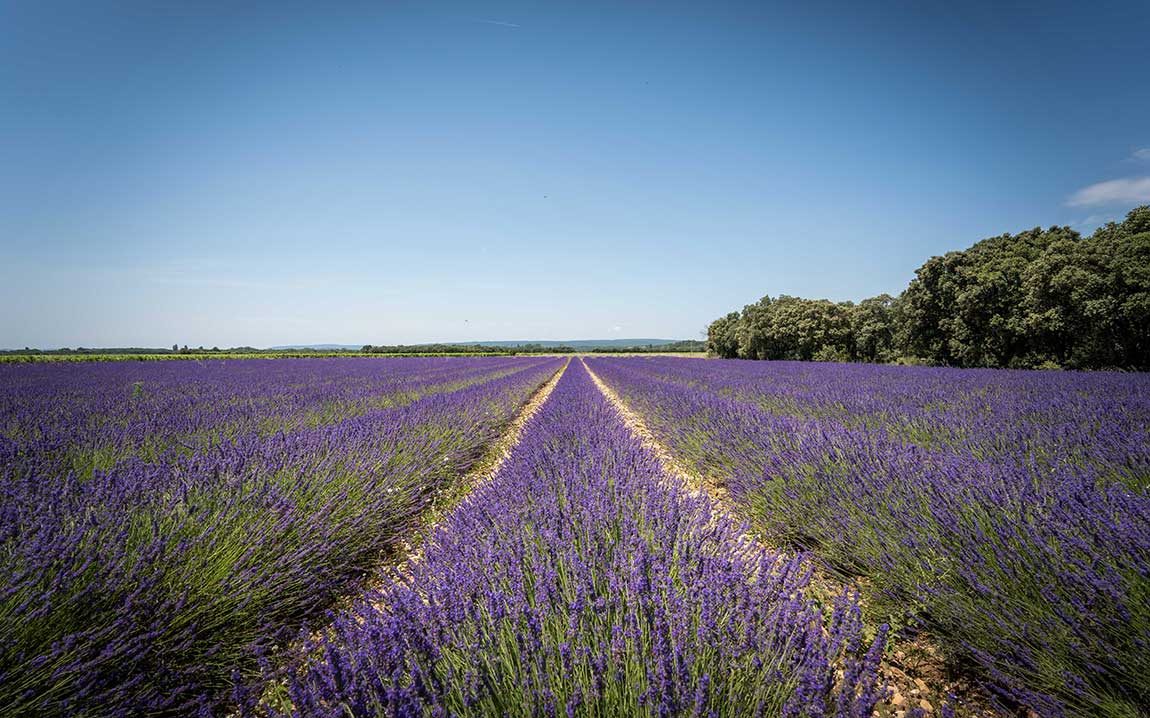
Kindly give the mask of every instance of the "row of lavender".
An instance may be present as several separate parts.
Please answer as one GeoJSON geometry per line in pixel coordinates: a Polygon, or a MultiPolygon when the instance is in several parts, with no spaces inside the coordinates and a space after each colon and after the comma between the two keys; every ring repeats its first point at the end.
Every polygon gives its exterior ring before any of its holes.
{"type": "Polygon", "coordinates": [[[237,360],[207,360],[185,363],[100,362],[77,368],[47,362],[0,368],[4,389],[0,394],[0,445],[16,451],[28,446],[41,462],[55,462],[42,470],[63,474],[70,468],[81,474],[109,467],[132,456],[165,463],[174,455],[204,449],[222,441],[309,428],[409,402],[427,394],[451,390],[507,374],[521,368],[524,360],[510,358],[463,362],[448,358],[397,358],[382,366],[377,360],[331,362],[327,359],[300,359],[298,363],[261,359],[237,360]]]}
{"type": "Polygon", "coordinates": [[[1040,462],[1047,466],[1071,463],[1084,466],[1103,479],[1116,479],[1143,490],[1150,481],[1150,393],[1145,376],[1115,373],[1061,374],[972,369],[959,372],[941,369],[873,365],[835,368],[830,372],[825,364],[798,362],[773,362],[768,370],[760,363],[723,361],[708,363],[704,372],[698,365],[666,357],[635,364],[662,381],[692,386],[745,403],[751,403],[771,413],[798,419],[829,420],[838,425],[884,433],[892,438],[925,448],[965,453],[982,460],[1040,462]]]}
{"type": "Polygon", "coordinates": [[[213,712],[232,686],[307,620],[356,587],[438,495],[469,467],[533,392],[560,368],[556,359],[365,360],[332,359],[246,362],[0,366],[5,437],[0,446],[0,701],[9,715],[101,716],[213,712]],[[292,416],[325,411],[324,406],[343,406],[347,413],[316,425],[292,421],[292,416]],[[87,452],[111,452],[109,467],[77,471],[87,452]],[[138,441],[157,435],[176,447],[141,456],[138,441]],[[263,430],[271,406],[293,430],[263,430]],[[207,441],[192,440],[215,425],[230,426],[207,441]],[[155,394],[140,399],[137,385],[155,394]],[[362,410],[373,403],[392,407],[362,410]]]}
{"type": "Polygon", "coordinates": [[[844,594],[826,614],[804,595],[812,573],[809,562],[768,553],[739,535],[741,527],[716,515],[708,499],[688,494],[638,442],[577,361],[572,364],[499,473],[456,508],[427,541],[422,558],[388,574],[379,589],[348,610],[332,615],[328,626],[316,635],[304,633],[296,664],[273,691],[255,691],[247,708],[302,716],[610,716],[870,716],[880,692],[876,672],[884,636],[864,641],[856,598],[844,594]]]}
{"type": "Polygon", "coordinates": [[[697,362],[662,358],[645,360],[594,359],[588,365],[644,417],[659,438],[703,474],[727,486],[738,508],[772,541],[813,549],[825,564],[849,574],[869,576],[878,611],[928,627],[957,660],[973,660],[987,686],[1005,703],[1026,705],[1044,715],[1135,716],[1150,711],[1150,505],[1150,376],[1140,375],[1008,372],[777,363],[697,362]]]}

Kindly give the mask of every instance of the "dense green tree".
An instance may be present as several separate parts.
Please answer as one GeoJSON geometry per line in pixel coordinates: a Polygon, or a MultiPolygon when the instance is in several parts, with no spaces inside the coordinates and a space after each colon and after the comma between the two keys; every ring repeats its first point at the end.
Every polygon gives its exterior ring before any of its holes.
{"type": "Polygon", "coordinates": [[[852,351],[851,334],[851,305],[781,295],[776,298],[764,297],[758,303],[746,306],[741,315],[729,314],[711,325],[707,335],[715,338],[713,351],[721,356],[737,356],[750,359],[831,360],[849,360],[852,351]],[[719,352],[718,338],[726,339],[732,336],[736,339],[737,350],[733,355],[730,343],[723,343],[719,352]]]}
{"type": "MultiPolygon", "coordinates": [[[[744,306],[735,334],[738,346],[738,357],[746,359],[765,359],[772,358],[772,348],[767,344],[771,329],[773,299],[765,295],[758,303],[744,306]]],[[[782,295],[779,300],[786,299],[782,295]]]]}
{"type": "Polygon", "coordinates": [[[947,279],[957,273],[960,260],[958,253],[951,253],[941,257],[933,257],[917,270],[915,278],[901,296],[900,321],[897,331],[896,344],[905,352],[920,357],[929,358],[936,363],[949,364],[953,361],[947,331],[947,308],[955,303],[952,283],[947,279]]]}
{"type": "Polygon", "coordinates": [[[777,358],[800,360],[848,360],[851,352],[851,305],[836,304],[827,300],[814,300],[786,297],[786,301],[775,302],[772,341],[779,349],[777,358]]]}
{"type": "Polygon", "coordinates": [[[739,342],[737,332],[740,316],[738,312],[732,312],[710,324],[707,331],[707,351],[723,358],[734,358],[738,356],[739,342]]]}
{"type": "Polygon", "coordinates": [[[1036,359],[1044,359],[1069,368],[1091,368],[1104,367],[1150,369],[1150,207],[1141,207],[1131,212],[1123,223],[1110,223],[1102,227],[1088,240],[1056,243],[1028,268],[1025,278],[1024,308],[1027,327],[1033,338],[1036,359]]]}
{"type": "Polygon", "coordinates": [[[1150,205],[1143,205],[1130,211],[1122,223],[1110,222],[1097,229],[1091,239],[1101,240],[1127,238],[1140,234],[1150,232],[1150,205]]]}
{"type": "Polygon", "coordinates": [[[1000,367],[1026,365],[1033,355],[1023,302],[1025,294],[1023,284],[1026,269],[1054,244],[1080,241],[1078,233],[1066,227],[1053,227],[1045,231],[1038,228],[1015,235],[1007,234],[983,240],[966,250],[932,258],[919,269],[902,297],[903,347],[911,353],[939,364],[1000,367]]]}
{"type": "Polygon", "coordinates": [[[753,359],[840,360],[883,362],[912,359],[940,365],[1002,367],[1131,368],[1150,369],[1150,205],[1133,209],[1121,223],[1110,222],[1087,239],[1068,227],[1039,228],[985,239],[965,250],[931,258],[918,269],[914,279],[898,299],[883,294],[855,305],[787,296],[768,297],[713,322],[708,331],[708,350],[719,356],[753,359]]]}
{"type": "Polygon", "coordinates": [[[876,297],[865,299],[851,310],[852,360],[873,363],[893,362],[897,357],[896,341],[896,320],[897,300],[886,293],[876,297]]]}

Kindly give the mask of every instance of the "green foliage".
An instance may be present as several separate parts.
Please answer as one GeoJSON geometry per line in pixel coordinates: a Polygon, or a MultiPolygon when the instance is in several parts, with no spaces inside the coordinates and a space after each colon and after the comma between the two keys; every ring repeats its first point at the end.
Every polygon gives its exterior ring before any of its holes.
{"type": "Polygon", "coordinates": [[[706,350],[723,358],[734,358],[738,356],[739,344],[737,332],[740,320],[739,312],[732,312],[713,322],[708,328],[706,350]]]}
{"type": "Polygon", "coordinates": [[[746,306],[741,314],[733,312],[711,324],[708,330],[707,350],[719,357],[811,361],[886,361],[894,358],[893,343],[893,316],[895,300],[887,295],[869,299],[858,305],[851,303],[834,303],[827,300],[812,300],[782,295],[776,298],[764,297],[758,303],[746,306]]]}
{"type": "Polygon", "coordinates": [[[651,344],[639,346],[610,346],[596,347],[589,349],[565,345],[550,346],[537,343],[528,343],[512,345],[494,344],[475,344],[471,345],[445,344],[376,346],[369,345],[362,348],[362,352],[374,354],[384,353],[389,354],[439,354],[458,353],[515,355],[522,354],[573,354],[585,352],[598,353],[669,353],[702,352],[706,351],[705,343],[697,340],[684,340],[657,345],[651,344]]]}
{"type": "Polygon", "coordinates": [[[0,350],[0,363],[116,361],[144,361],[261,358],[374,357],[449,356],[508,356],[530,354],[575,354],[584,352],[632,354],[699,353],[707,351],[706,343],[698,340],[684,340],[665,344],[630,347],[596,347],[589,350],[568,346],[545,347],[539,344],[526,344],[511,346],[479,345],[400,345],[378,346],[368,345],[359,350],[336,349],[332,350],[293,349],[289,350],[261,350],[249,348],[227,349],[178,349],[174,352],[164,349],[120,349],[0,350]]]}
{"type": "Polygon", "coordinates": [[[1099,229],[1089,241],[1059,243],[1031,266],[1026,278],[1024,304],[1026,325],[1034,338],[1034,355],[1073,368],[1110,367],[1150,368],[1150,206],[1132,211],[1123,224],[1111,223],[1099,229]]]}
{"type": "Polygon", "coordinates": [[[707,346],[705,342],[698,340],[682,340],[663,344],[649,344],[641,346],[629,347],[621,346],[595,347],[590,350],[591,353],[624,354],[649,353],[701,353],[707,351],[707,346]]]}
{"type": "Polygon", "coordinates": [[[724,358],[881,362],[981,367],[1150,370],[1150,205],[1133,209],[1122,223],[1107,223],[1087,239],[1068,227],[1039,228],[985,239],[967,249],[928,259],[898,299],[885,294],[854,304],[782,296],[764,299],[714,321],[708,328],[707,351],[724,358]]]}
{"type": "Polygon", "coordinates": [[[569,346],[546,347],[540,344],[529,343],[511,346],[476,344],[472,345],[452,344],[392,345],[367,345],[362,348],[362,352],[372,354],[403,354],[407,355],[442,354],[481,354],[504,355],[533,354],[576,354],[576,349],[569,346]]]}
{"type": "Polygon", "coordinates": [[[855,360],[865,362],[891,362],[897,358],[895,339],[897,300],[886,293],[876,297],[865,299],[853,308],[851,315],[851,327],[853,354],[855,360]]]}
{"type": "Polygon", "coordinates": [[[775,299],[766,296],[758,303],[745,308],[736,332],[738,338],[739,356],[760,359],[813,360],[819,351],[825,349],[845,355],[849,352],[850,330],[850,310],[848,305],[836,304],[826,300],[811,300],[783,295],[775,299]]]}
{"type": "Polygon", "coordinates": [[[1037,228],[1017,235],[1006,234],[981,241],[968,249],[933,258],[921,267],[903,295],[904,347],[908,352],[945,365],[1006,367],[1032,365],[1032,336],[1026,325],[1024,283],[1030,267],[1056,245],[1074,244],[1082,240],[1079,234],[1068,228],[1053,227],[1045,231],[1037,228]]]}

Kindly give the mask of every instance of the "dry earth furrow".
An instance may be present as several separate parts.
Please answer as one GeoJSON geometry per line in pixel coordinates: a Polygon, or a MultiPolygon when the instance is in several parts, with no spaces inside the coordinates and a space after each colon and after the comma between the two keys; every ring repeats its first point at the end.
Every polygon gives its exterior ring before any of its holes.
{"type": "MultiPolygon", "coordinates": [[[[346,597],[336,605],[336,610],[349,608],[355,601],[379,588],[388,581],[409,576],[408,569],[420,560],[422,553],[422,540],[428,536],[444,515],[477,487],[490,480],[495,475],[510,456],[513,449],[520,440],[527,424],[538,412],[548,399],[570,364],[569,358],[550,379],[535,391],[513,419],[506,429],[485,451],[477,463],[461,477],[456,489],[437,499],[423,521],[423,525],[412,532],[417,542],[404,540],[394,554],[389,555],[386,564],[379,569],[363,591],[346,597]]],[[[283,690],[282,680],[273,680],[264,687],[262,702],[264,710],[274,705],[280,714],[289,708],[291,702],[283,690]]],[[[321,642],[325,629],[321,625],[308,634],[313,642],[321,642]]],[[[299,652],[303,643],[297,640],[288,652],[299,652]]],[[[229,712],[229,718],[236,718],[237,713],[229,712]]]]}
{"type": "MultiPolygon", "coordinates": [[[[489,445],[475,465],[461,477],[454,488],[437,497],[422,519],[419,525],[411,530],[410,539],[404,539],[377,570],[363,591],[345,597],[337,606],[346,608],[363,595],[369,594],[389,581],[409,575],[409,568],[420,560],[423,542],[440,522],[442,517],[475,489],[493,477],[509,457],[514,447],[520,441],[526,425],[542,408],[570,364],[570,359],[535,391],[499,437],[489,445]]],[[[320,637],[322,628],[312,632],[313,639],[320,637]]]]}
{"type": "MultiPolygon", "coordinates": [[[[491,480],[499,471],[521,439],[527,424],[541,409],[549,398],[570,364],[570,358],[552,377],[535,392],[521,409],[500,437],[488,447],[479,461],[459,481],[456,488],[437,501],[428,514],[423,526],[415,534],[421,544],[447,512],[478,487],[491,480]]],[[[405,540],[402,546],[402,564],[409,565],[419,560],[422,549],[405,540]]]]}

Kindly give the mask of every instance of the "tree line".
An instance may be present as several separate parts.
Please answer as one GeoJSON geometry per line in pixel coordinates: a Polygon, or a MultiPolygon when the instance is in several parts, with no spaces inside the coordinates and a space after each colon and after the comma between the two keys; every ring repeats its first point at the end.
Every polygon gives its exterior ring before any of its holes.
{"type": "Polygon", "coordinates": [[[129,347],[125,348],[64,348],[47,350],[30,348],[0,351],[0,357],[103,357],[114,356],[151,357],[250,356],[305,357],[356,356],[366,354],[413,355],[501,355],[540,354],[617,353],[702,353],[707,350],[705,342],[698,340],[682,340],[663,344],[621,347],[613,346],[586,348],[567,346],[549,346],[536,343],[527,343],[514,345],[464,344],[366,345],[359,349],[259,349],[246,346],[223,349],[174,345],[170,348],[129,347]]]}
{"type": "Polygon", "coordinates": [[[364,345],[360,352],[368,354],[403,354],[407,355],[468,354],[501,355],[534,354],[551,354],[576,353],[575,348],[568,346],[545,347],[541,344],[528,344],[510,346],[474,344],[428,344],[406,345],[364,345]]]}
{"type": "Polygon", "coordinates": [[[707,333],[707,351],[724,358],[929,364],[964,367],[986,367],[1150,370],[1150,205],[1133,209],[1121,223],[1109,222],[1087,238],[1068,227],[1041,228],[984,239],[967,249],[929,258],[900,296],[881,295],[855,303],[771,295],[710,323],[707,333]]]}
{"type": "Polygon", "coordinates": [[[551,346],[534,343],[511,345],[467,344],[375,345],[365,345],[360,351],[371,354],[454,354],[463,353],[508,355],[531,354],[623,353],[706,352],[706,344],[698,340],[684,340],[665,344],[628,347],[609,347],[579,348],[566,345],[551,346]]]}

